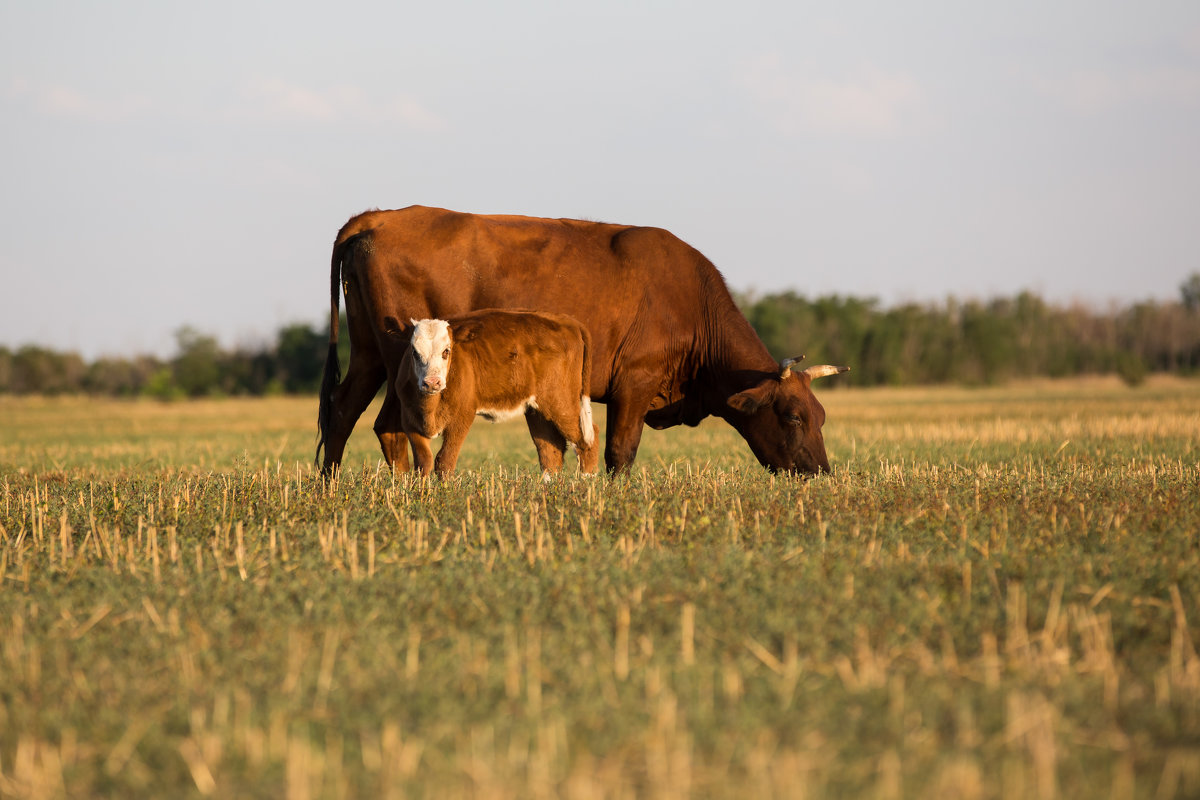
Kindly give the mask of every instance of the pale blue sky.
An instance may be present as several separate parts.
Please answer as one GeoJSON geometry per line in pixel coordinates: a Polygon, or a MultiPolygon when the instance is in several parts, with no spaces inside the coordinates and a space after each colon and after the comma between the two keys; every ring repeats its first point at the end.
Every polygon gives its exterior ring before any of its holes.
{"type": "Polygon", "coordinates": [[[174,330],[187,323],[231,345],[265,342],[288,321],[320,322],[327,306],[329,250],[336,231],[354,212],[420,203],[469,211],[579,217],[666,227],[708,254],[733,288],[879,297],[884,303],[1009,295],[1028,288],[1054,301],[1094,304],[1175,298],[1179,284],[1200,266],[1200,2],[1177,2],[689,2],[320,3],[302,2],[0,2],[0,264],[9,301],[0,317],[0,345],[34,343],[95,355],[174,352],[174,330]]]}

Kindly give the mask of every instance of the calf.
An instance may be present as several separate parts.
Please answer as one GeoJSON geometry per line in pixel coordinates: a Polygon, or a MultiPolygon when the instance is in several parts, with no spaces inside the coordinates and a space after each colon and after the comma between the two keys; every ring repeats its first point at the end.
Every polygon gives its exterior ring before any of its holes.
{"type": "Polygon", "coordinates": [[[410,438],[416,470],[427,476],[433,469],[440,475],[452,472],[467,433],[477,414],[494,422],[524,414],[544,475],[561,470],[567,442],[576,447],[581,473],[595,473],[598,461],[597,428],[593,423],[588,388],[590,381],[590,334],[573,316],[521,311],[484,310],[445,320],[412,320],[414,329],[394,383],[401,406],[401,427],[410,438]],[[430,439],[441,434],[445,439],[434,461],[430,439]]]}

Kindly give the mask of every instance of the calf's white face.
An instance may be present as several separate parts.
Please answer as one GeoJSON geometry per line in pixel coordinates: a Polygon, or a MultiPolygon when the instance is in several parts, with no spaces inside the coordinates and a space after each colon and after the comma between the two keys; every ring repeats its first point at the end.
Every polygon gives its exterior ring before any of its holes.
{"type": "Polygon", "coordinates": [[[419,321],[409,320],[415,325],[411,341],[413,356],[412,362],[415,381],[420,392],[428,395],[437,394],[445,389],[452,347],[452,338],[448,322],[444,320],[424,319],[419,321]]]}

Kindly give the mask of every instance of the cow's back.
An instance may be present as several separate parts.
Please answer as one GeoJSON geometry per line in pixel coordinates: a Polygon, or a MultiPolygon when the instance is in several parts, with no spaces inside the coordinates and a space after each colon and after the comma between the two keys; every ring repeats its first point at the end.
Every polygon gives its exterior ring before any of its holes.
{"type": "Polygon", "coordinates": [[[699,335],[705,283],[717,272],[699,253],[665,230],[586,221],[476,215],[417,206],[399,210],[368,212],[352,219],[339,234],[339,242],[358,236],[368,237],[358,269],[380,331],[401,331],[410,318],[451,318],[479,309],[525,309],[569,315],[582,323],[591,336],[591,396],[602,401],[621,366],[658,355],[666,362],[677,362],[679,355],[669,348],[691,345],[699,335]]]}

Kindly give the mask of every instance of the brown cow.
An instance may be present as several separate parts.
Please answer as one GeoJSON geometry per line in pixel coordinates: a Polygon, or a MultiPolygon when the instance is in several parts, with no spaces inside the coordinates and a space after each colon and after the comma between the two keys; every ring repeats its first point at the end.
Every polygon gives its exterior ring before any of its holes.
{"type": "MultiPolygon", "coordinates": [[[[352,427],[385,381],[391,388],[408,339],[404,335],[409,318],[445,318],[484,308],[526,309],[567,314],[581,321],[592,337],[591,398],[608,405],[605,459],[609,471],[626,470],[635,458],[644,424],[660,429],[680,424],[695,425],[711,414],[725,419],[745,438],[758,460],[768,469],[810,474],[830,469],[821,432],[826,413],[811,391],[811,380],[848,369],[821,365],[793,373],[793,360],[777,364],[733,301],[719,271],[699,252],[663,229],[574,220],[476,215],[416,206],[400,210],[367,212],[350,219],[338,233],[331,256],[331,340],[320,397],[318,458],[324,445],[323,472],[328,473],[339,464],[352,427]],[[337,345],[340,283],[345,295],[352,354],[346,376],[339,384],[337,345]]],[[[375,426],[386,461],[395,467],[408,468],[408,455],[395,392],[389,388],[375,426]]]]}
{"type": "Polygon", "coordinates": [[[447,320],[415,320],[411,342],[402,359],[394,385],[401,407],[401,427],[411,443],[415,469],[427,476],[434,468],[440,476],[453,470],[465,437],[477,414],[494,422],[524,413],[544,474],[561,470],[567,441],[576,447],[581,473],[595,473],[598,461],[597,436],[587,390],[590,379],[589,335],[579,322],[565,315],[487,309],[447,320]],[[445,440],[434,461],[429,439],[440,434],[445,440]]]}

